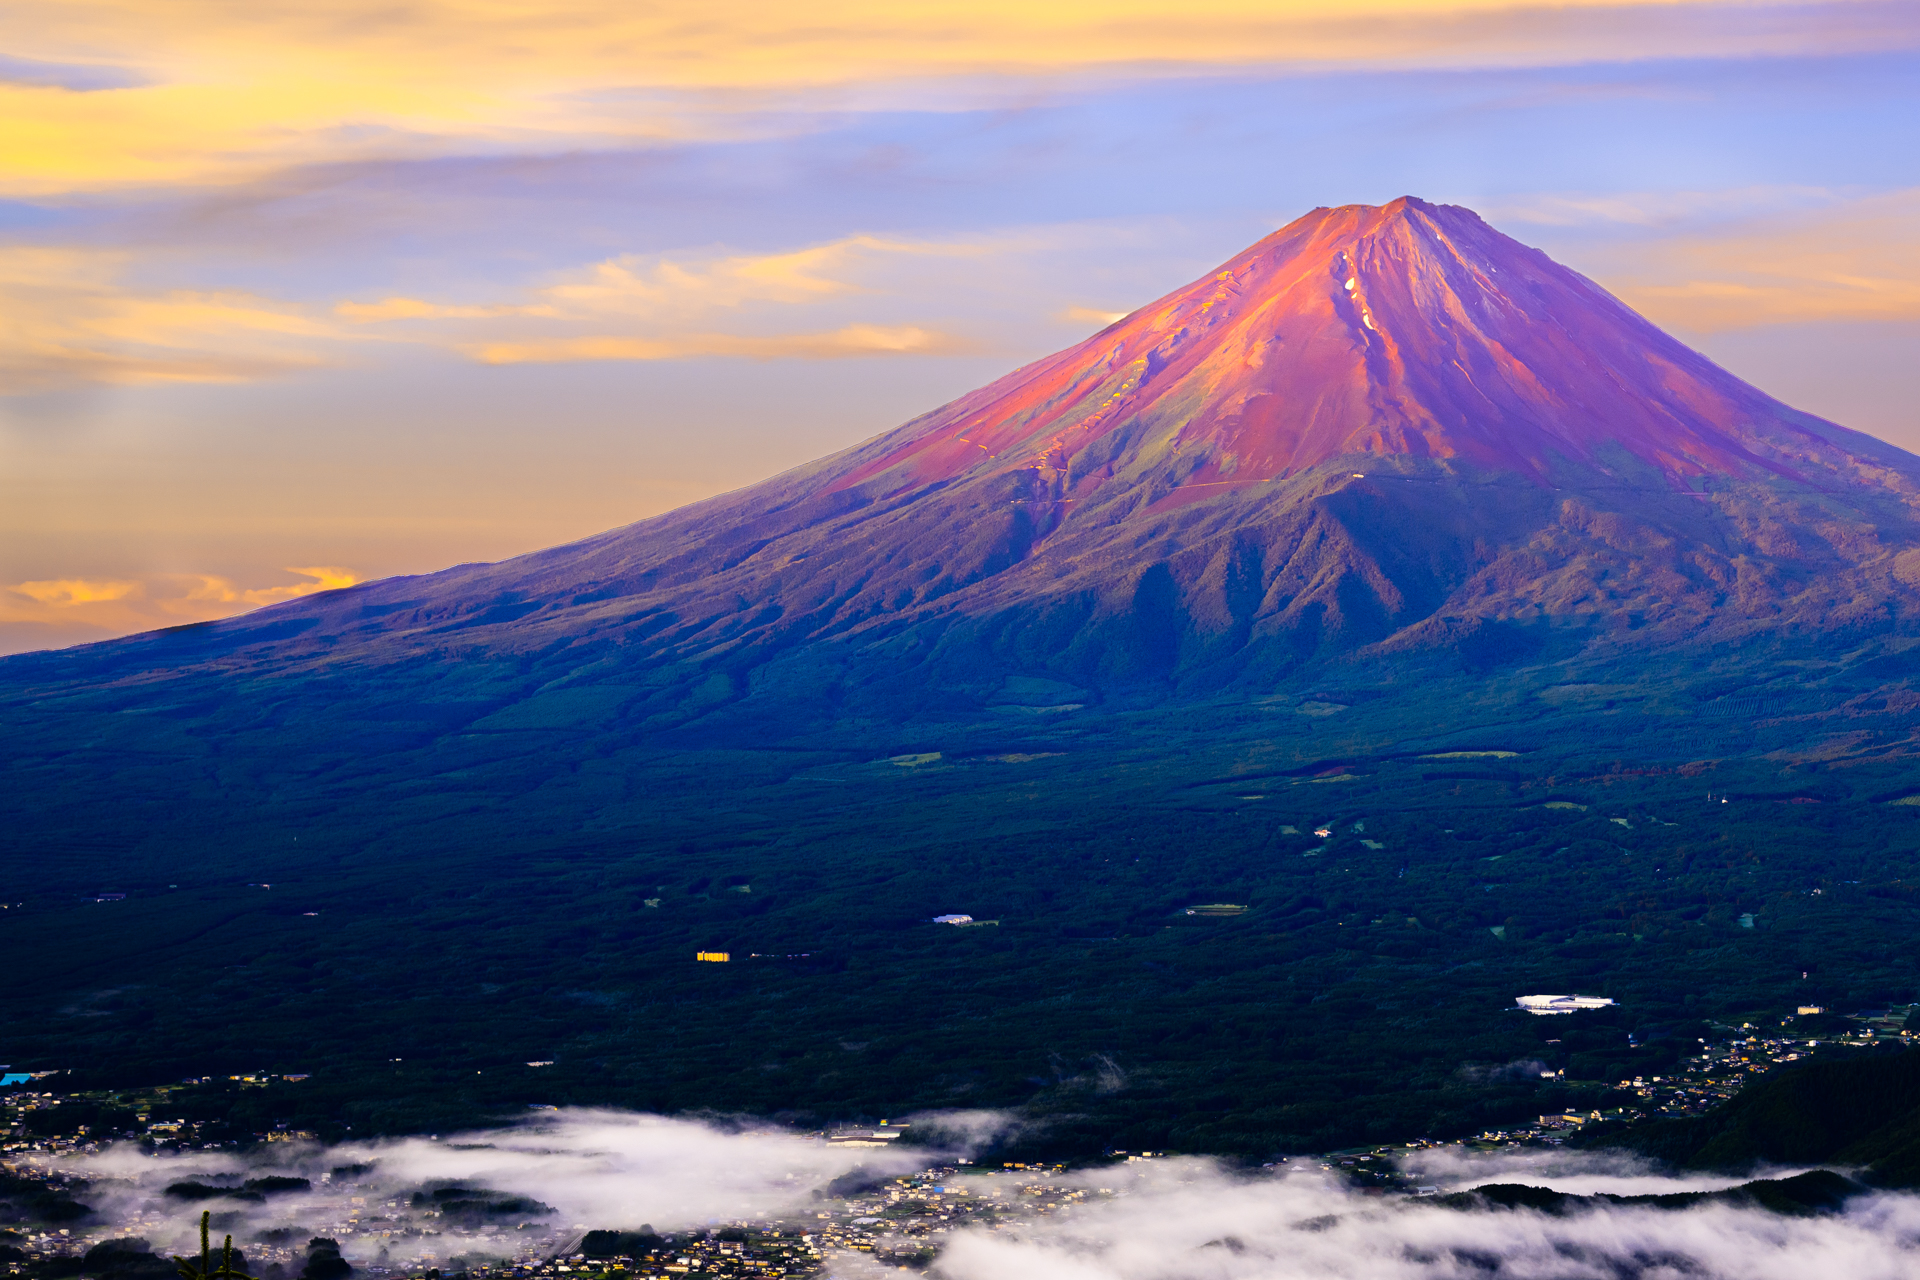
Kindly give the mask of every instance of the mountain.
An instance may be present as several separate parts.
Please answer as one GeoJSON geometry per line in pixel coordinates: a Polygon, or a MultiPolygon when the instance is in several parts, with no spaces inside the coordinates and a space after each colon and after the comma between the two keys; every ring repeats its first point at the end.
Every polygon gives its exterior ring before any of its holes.
{"type": "Polygon", "coordinates": [[[1664,335],[1591,283],[1458,210],[1405,200],[1312,212],[1211,273],[1080,343],[871,441],[753,487],[537,555],[329,592],[226,621],[0,661],[0,932],[12,964],[0,1007],[14,1070],[69,1069],[104,1086],[275,1071],[310,1077],[285,1095],[233,1084],[222,1131],[444,1132],[535,1102],[786,1115],[809,1129],[933,1108],[1019,1107],[1035,1150],[1299,1151],[1468,1133],[1600,1102],[1610,1081],[1664,1073],[1719,1020],[1767,1025],[1760,1011],[1912,1002],[1908,940],[1920,926],[1917,458],[1775,402],[1664,335]],[[1516,1014],[1517,993],[1579,991],[1618,1002],[1568,1020],[1516,1014]]]}
{"type": "Polygon", "coordinates": [[[979,707],[1039,679],[1094,696],[1168,696],[1265,687],[1331,657],[1452,654],[1473,671],[1527,659],[1591,657],[1797,636],[1908,634],[1920,599],[1920,458],[1778,403],[1667,336],[1587,279],[1492,229],[1469,210],[1409,199],[1312,211],[1210,273],[1085,340],[871,441],[763,483],[564,547],[509,560],[335,591],[213,624],[0,664],[0,686],[194,671],[279,676],[465,657],[537,654],[548,680],[625,685],[648,723],[680,723],[752,694],[838,711],[979,707]]]}

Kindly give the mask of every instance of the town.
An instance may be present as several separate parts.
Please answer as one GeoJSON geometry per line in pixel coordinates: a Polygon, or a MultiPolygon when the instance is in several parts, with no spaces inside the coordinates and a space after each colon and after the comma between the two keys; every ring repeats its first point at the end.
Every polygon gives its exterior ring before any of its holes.
{"type": "MultiPolygon", "coordinates": [[[[1632,1122],[1656,1117],[1700,1114],[1734,1096],[1746,1082],[1776,1067],[1809,1059],[1822,1049],[1859,1049],[1881,1044],[1913,1044],[1918,1034],[1906,1026],[1913,1010],[1900,1008],[1865,1012],[1844,1020],[1852,1025],[1837,1033],[1818,1035],[1792,1034],[1794,1020],[1783,1019],[1769,1029],[1750,1022],[1717,1028],[1726,1039],[1701,1043],[1700,1052],[1684,1060],[1680,1073],[1616,1081],[1611,1096],[1632,1098],[1606,1110],[1540,1116],[1535,1124],[1508,1130],[1489,1130],[1478,1135],[1471,1144],[1486,1149],[1527,1142],[1563,1143],[1569,1134],[1597,1121],[1632,1122]]],[[[1826,1010],[1802,1007],[1795,1018],[1822,1015],[1826,1010]]]]}

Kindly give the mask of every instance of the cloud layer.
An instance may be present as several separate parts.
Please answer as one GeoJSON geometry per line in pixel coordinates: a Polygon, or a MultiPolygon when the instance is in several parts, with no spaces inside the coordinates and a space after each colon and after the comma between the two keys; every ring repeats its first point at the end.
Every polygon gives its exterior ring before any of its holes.
{"type": "MultiPolygon", "coordinates": [[[[1315,1166],[1271,1176],[1236,1177],[1203,1160],[1172,1160],[1080,1177],[1081,1183],[1111,1188],[1117,1196],[1053,1219],[1036,1219],[1020,1231],[957,1233],[935,1267],[944,1280],[1191,1280],[1449,1280],[1493,1276],[1522,1280],[1615,1280],[1626,1277],[1708,1280],[1804,1280],[1812,1276],[1847,1276],[1857,1280],[1896,1280],[1920,1265],[1920,1197],[1881,1194],[1854,1201],[1843,1215],[1794,1219],[1716,1203],[1683,1210],[1619,1207],[1555,1216],[1524,1209],[1465,1212],[1418,1200],[1369,1198],[1335,1184],[1315,1166]]],[[[1633,1194],[1709,1189],[1724,1183],[1658,1177],[1646,1169],[1588,1160],[1526,1156],[1438,1160],[1425,1171],[1443,1190],[1500,1181],[1523,1181],[1569,1191],[1633,1194]]]]}
{"type": "MultiPolygon", "coordinates": [[[[1032,1172],[1012,1176],[1082,1186],[1099,1194],[1070,1209],[987,1228],[963,1226],[929,1240],[943,1248],[932,1270],[942,1280],[1446,1280],[1490,1276],[1529,1280],[1678,1280],[1795,1280],[1832,1275],[1857,1280],[1904,1280],[1920,1263],[1920,1196],[1877,1193],[1856,1198],[1838,1215],[1792,1218],[1721,1202],[1678,1210],[1622,1205],[1552,1215],[1525,1209],[1460,1210],[1405,1196],[1374,1197],[1350,1188],[1310,1158],[1242,1174],[1203,1159],[1174,1157],[1054,1176],[1032,1172]]],[[[282,1228],[335,1236],[353,1260],[427,1264],[464,1254],[507,1256],[550,1253],[588,1228],[672,1230],[819,1209],[814,1192],[859,1165],[872,1173],[897,1174],[937,1165],[955,1153],[924,1149],[848,1150],[765,1127],[729,1127],[608,1111],[568,1110],[482,1133],[314,1148],[279,1147],[251,1159],[205,1151],[156,1158],[126,1146],[68,1164],[93,1182],[88,1198],[162,1247],[185,1250],[200,1208],[164,1197],[168,1183],[193,1180],[231,1185],[266,1174],[308,1176],[314,1189],[252,1203],[213,1199],[205,1206],[238,1215],[237,1240],[282,1228]],[[454,1184],[542,1202],[550,1213],[523,1206],[490,1227],[461,1226],[410,1207],[413,1193],[454,1184]]],[[[1411,1154],[1403,1167],[1443,1193],[1492,1182],[1522,1182],[1577,1194],[1637,1195],[1721,1189],[1731,1179],[1668,1176],[1629,1160],[1535,1151],[1480,1155],[1442,1149],[1411,1154]]],[[[1005,1124],[998,1116],[962,1116],[946,1125],[948,1133],[984,1139],[1005,1124]]],[[[887,1269],[864,1255],[829,1259],[831,1274],[871,1279],[887,1269]]]]}
{"type": "Polygon", "coordinates": [[[577,1109],[539,1114],[523,1123],[494,1131],[320,1147],[275,1144],[255,1159],[208,1151],[155,1156],[124,1145],[65,1165],[90,1180],[89,1203],[129,1231],[140,1230],[162,1251],[187,1252],[203,1207],[228,1218],[240,1244],[279,1228],[337,1237],[347,1258],[364,1263],[384,1252],[396,1262],[446,1258],[471,1251],[502,1256],[546,1251],[590,1228],[674,1230],[726,1219],[779,1215],[807,1204],[813,1191],[859,1166],[877,1172],[904,1172],[939,1154],[837,1147],[765,1126],[730,1127],[630,1113],[577,1109]],[[550,1212],[524,1207],[490,1225],[459,1224],[410,1206],[413,1193],[453,1184],[538,1201],[550,1212]],[[185,1204],[164,1194],[166,1186],[189,1181],[232,1186],[265,1175],[306,1177],[312,1190],[272,1197],[263,1203],[218,1199],[185,1204]]]}
{"type": "Polygon", "coordinates": [[[21,6],[0,22],[0,46],[15,52],[15,76],[0,75],[0,103],[13,141],[0,167],[0,193],[37,195],[175,182],[225,182],[298,163],[581,148],[748,134],[769,127],[766,94],[809,95],[784,106],[842,110],[850,92],[871,106],[931,77],[971,81],[973,101],[1007,94],[1007,83],[1090,72],[1136,76],[1258,66],[1521,66],[1604,59],[1828,54],[1915,46],[1920,20],[1908,4],[1842,1],[1622,0],[1195,0],[1174,10],[1152,0],[1026,4],[1003,0],[938,0],[906,6],[871,0],[834,0],[800,9],[763,0],[637,6],[594,0],[547,6],[506,0],[447,0],[398,8],[371,0],[238,10],[223,0],[75,0],[58,6],[21,6]]]}

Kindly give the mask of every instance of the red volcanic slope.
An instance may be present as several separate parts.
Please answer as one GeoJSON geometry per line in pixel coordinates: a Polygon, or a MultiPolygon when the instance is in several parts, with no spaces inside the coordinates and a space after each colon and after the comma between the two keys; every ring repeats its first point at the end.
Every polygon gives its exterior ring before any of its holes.
{"type": "MultiPolygon", "coordinates": [[[[839,479],[837,488],[895,475],[903,488],[972,471],[989,459],[999,468],[1063,471],[1074,452],[1133,418],[1166,427],[1170,451],[1203,446],[1209,460],[1182,483],[1195,493],[1283,478],[1343,454],[1370,453],[1446,458],[1544,477],[1555,453],[1583,462],[1611,443],[1674,477],[1773,470],[1819,438],[1779,422],[1783,407],[1669,337],[1587,279],[1491,228],[1470,210],[1405,197],[1386,205],[1319,209],[1282,228],[1206,277],[1149,305],[1087,340],[944,407],[894,447],[839,479]]],[[[1068,497],[1109,477],[1075,474],[1068,497]]]]}

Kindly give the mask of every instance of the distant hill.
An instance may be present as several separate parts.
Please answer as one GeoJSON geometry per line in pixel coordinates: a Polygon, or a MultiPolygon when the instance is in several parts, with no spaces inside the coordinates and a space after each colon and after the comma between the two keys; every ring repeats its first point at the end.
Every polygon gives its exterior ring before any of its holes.
{"type": "Polygon", "coordinates": [[[1817,1063],[1781,1070],[1752,1085],[1721,1106],[1702,1116],[1655,1121],[1606,1141],[1688,1169],[1740,1171],[1758,1164],[1820,1164],[1856,1168],[1874,1185],[1905,1188],[1920,1186],[1920,1049],[1865,1052],[1858,1059],[1817,1063]]]}
{"type": "Polygon", "coordinates": [[[1624,1195],[1604,1193],[1589,1195],[1569,1194],[1527,1184],[1505,1183],[1487,1184],[1439,1198],[1438,1202],[1452,1208],[1471,1211],[1494,1208],[1535,1210],[1558,1215],[1596,1208],[1638,1205],[1667,1210],[1687,1209],[1712,1204],[1761,1208],[1781,1215],[1798,1216],[1835,1211],[1866,1188],[1829,1170],[1816,1170],[1783,1179],[1760,1179],[1720,1191],[1624,1195]]]}

